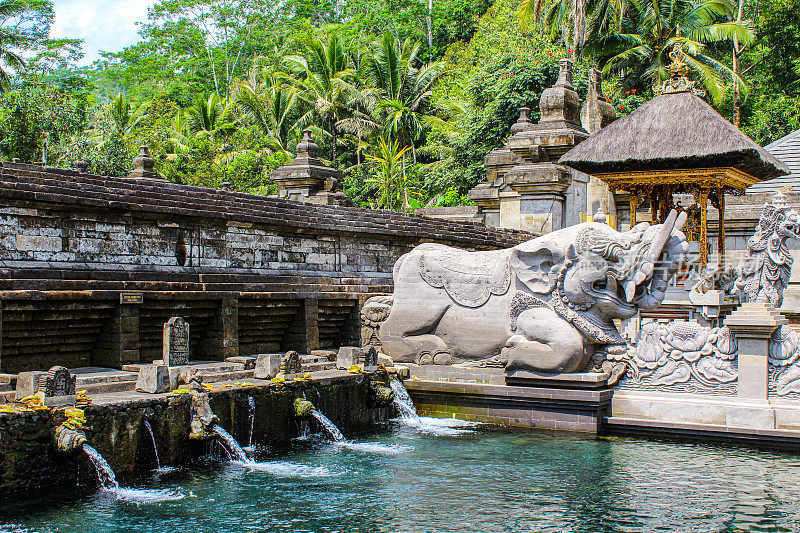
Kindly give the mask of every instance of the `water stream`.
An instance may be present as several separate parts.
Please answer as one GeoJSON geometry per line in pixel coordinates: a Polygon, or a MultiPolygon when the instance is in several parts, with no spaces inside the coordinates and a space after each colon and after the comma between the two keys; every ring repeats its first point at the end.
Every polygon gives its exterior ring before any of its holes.
{"type": "Polygon", "coordinates": [[[148,420],[144,420],[144,424],[148,431],[150,435],[153,446],[157,470],[161,470],[161,466],[158,451],[156,442],[152,428],[148,420]]]}
{"type": "Polygon", "coordinates": [[[427,417],[420,417],[407,390],[401,381],[397,379],[392,379],[390,383],[390,387],[394,393],[393,403],[400,414],[400,419],[404,424],[426,433],[442,436],[454,436],[472,433],[474,428],[478,423],[464,420],[427,417]]]}
{"type": "Polygon", "coordinates": [[[326,432],[333,440],[333,444],[351,450],[368,453],[372,453],[386,455],[395,455],[413,449],[409,446],[396,444],[389,445],[376,442],[354,442],[346,439],[337,426],[323,414],[316,409],[312,409],[311,414],[320,424],[324,428],[326,432]]]}
{"type": "Polygon", "coordinates": [[[218,425],[215,424],[212,429],[220,438],[223,441],[234,460],[246,464],[253,462],[231,434],[218,425]]]}
{"type": "Polygon", "coordinates": [[[254,429],[255,409],[255,401],[253,397],[249,395],[248,400],[249,415],[248,413],[249,421],[249,429],[247,445],[248,448],[252,446],[252,442],[254,429]]]}
{"type": "Polygon", "coordinates": [[[83,443],[83,450],[95,467],[102,490],[113,495],[118,499],[139,503],[155,503],[180,500],[186,497],[186,494],[180,491],[172,489],[137,489],[120,487],[114,472],[108,463],[98,451],[87,443],[83,443]]]}

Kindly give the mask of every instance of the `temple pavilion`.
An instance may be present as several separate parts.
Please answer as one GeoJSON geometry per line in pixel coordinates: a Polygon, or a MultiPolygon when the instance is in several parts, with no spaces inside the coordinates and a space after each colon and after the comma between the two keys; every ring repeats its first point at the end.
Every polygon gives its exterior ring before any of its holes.
{"type": "Polygon", "coordinates": [[[702,99],[694,83],[686,77],[687,69],[679,49],[672,52],[671,77],[657,90],[660,94],[628,115],[619,119],[586,139],[561,157],[558,162],[596,177],[607,183],[612,192],[628,192],[630,207],[631,227],[636,224],[637,207],[649,201],[651,218],[654,223],[664,220],[672,207],[684,208],[688,213],[687,238],[699,243],[699,260],[701,268],[708,264],[708,204],[719,211],[718,251],[719,267],[723,267],[725,244],[725,194],[740,195],[749,187],[762,181],[790,174],[787,166],[749,138],[702,99]],[[690,195],[694,203],[685,201],[676,206],[675,195],[690,195]]]}

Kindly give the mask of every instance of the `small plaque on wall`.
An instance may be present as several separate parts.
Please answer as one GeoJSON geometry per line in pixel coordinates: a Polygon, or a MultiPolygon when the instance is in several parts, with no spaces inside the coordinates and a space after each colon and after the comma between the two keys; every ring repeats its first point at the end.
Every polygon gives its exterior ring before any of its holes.
{"type": "Polygon", "coordinates": [[[126,292],[120,294],[120,304],[143,304],[143,293],[126,292]]]}

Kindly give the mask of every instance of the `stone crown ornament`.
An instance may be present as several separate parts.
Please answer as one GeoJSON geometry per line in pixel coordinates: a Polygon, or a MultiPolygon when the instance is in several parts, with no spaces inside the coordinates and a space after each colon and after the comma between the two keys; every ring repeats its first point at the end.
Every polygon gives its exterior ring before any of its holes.
{"type": "Polygon", "coordinates": [[[668,53],[672,61],[668,68],[671,76],[665,80],[660,86],[655,86],[654,91],[656,95],[685,92],[691,92],[696,95],[702,97],[707,93],[698,87],[696,82],[689,79],[688,76],[689,72],[687,64],[684,60],[685,54],[682,49],[680,43],[675,42],[672,52],[668,53]]]}

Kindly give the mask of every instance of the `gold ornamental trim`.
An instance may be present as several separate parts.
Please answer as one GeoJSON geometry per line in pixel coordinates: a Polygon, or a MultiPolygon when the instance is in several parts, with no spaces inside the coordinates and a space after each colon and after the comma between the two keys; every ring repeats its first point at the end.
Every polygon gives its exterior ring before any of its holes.
{"type": "Polygon", "coordinates": [[[651,171],[632,171],[601,173],[590,173],[596,177],[606,182],[615,189],[627,191],[629,187],[688,184],[711,187],[723,187],[737,190],[741,192],[748,187],[762,181],[749,174],[731,167],[714,167],[688,170],[675,169],[651,171]]]}

